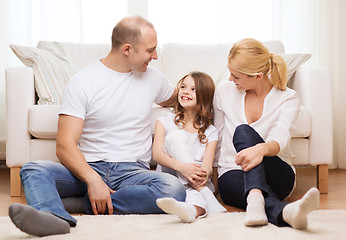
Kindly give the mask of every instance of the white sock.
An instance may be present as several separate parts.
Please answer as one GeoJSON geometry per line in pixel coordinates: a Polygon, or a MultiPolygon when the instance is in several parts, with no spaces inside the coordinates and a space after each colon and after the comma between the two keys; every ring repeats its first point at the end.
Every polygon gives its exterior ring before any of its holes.
{"type": "Polygon", "coordinates": [[[318,189],[316,188],[311,188],[310,190],[306,192],[304,196],[301,199],[289,204],[284,207],[282,212],[283,220],[287,223],[292,227],[296,229],[306,229],[308,225],[307,215],[314,210],[315,210],[319,207],[320,201],[320,194],[318,189]]]}
{"type": "Polygon", "coordinates": [[[213,193],[208,187],[204,187],[200,192],[204,198],[206,202],[207,206],[208,213],[222,213],[227,212],[227,209],[222,206],[216,198],[213,193]]]}
{"type": "Polygon", "coordinates": [[[265,212],[265,202],[262,193],[255,191],[253,191],[248,194],[247,200],[247,204],[245,220],[245,225],[248,226],[259,226],[266,225],[268,222],[267,216],[265,212]]]}
{"type": "Polygon", "coordinates": [[[183,202],[176,201],[174,198],[160,198],[156,200],[157,206],[165,212],[171,214],[177,215],[182,221],[187,223],[192,222],[196,219],[197,212],[195,207],[191,204],[183,202]]]}

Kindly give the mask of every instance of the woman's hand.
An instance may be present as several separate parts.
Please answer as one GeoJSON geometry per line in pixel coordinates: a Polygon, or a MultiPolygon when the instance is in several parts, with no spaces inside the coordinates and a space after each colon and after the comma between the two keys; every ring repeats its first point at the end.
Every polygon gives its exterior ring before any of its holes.
{"type": "Polygon", "coordinates": [[[259,143],[252,147],[251,147],[244,149],[236,154],[236,156],[235,160],[236,164],[240,165],[244,172],[250,171],[253,168],[259,165],[263,160],[263,156],[270,157],[275,156],[279,153],[280,149],[279,143],[271,139],[271,141],[264,143],[259,143]]]}
{"type": "Polygon", "coordinates": [[[253,168],[257,166],[262,162],[264,155],[265,151],[264,146],[263,144],[258,144],[254,146],[244,149],[236,154],[235,161],[237,165],[241,166],[241,167],[245,173],[249,171],[253,168]]]}

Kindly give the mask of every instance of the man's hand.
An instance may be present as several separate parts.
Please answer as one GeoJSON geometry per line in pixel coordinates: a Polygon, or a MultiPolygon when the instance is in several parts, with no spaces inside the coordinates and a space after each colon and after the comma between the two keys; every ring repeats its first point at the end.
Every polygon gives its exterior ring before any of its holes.
{"type": "Polygon", "coordinates": [[[113,215],[113,206],[110,194],[114,193],[115,191],[111,189],[104,183],[102,179],[98,176],[98,177],[94,179],[94,180],[87,184],[88,190],[88,194],[92,208],[94,214],[97,215],[100,213],[102,214],[106,212],[107,209],[109,215],[113,215]]]}

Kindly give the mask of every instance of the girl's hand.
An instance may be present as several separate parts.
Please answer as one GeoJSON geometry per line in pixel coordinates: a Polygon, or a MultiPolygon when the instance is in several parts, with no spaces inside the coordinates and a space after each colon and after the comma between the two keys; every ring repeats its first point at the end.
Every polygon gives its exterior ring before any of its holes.
{"type": "Polygon", "coordinates": [[[235,161],[237,165],[241,166],[244,172],[250,171],[253,168],[257,166],[262,162],[264,155],[265,149],[264,149],[262,144],[256,144],[258,145],[244,149],[236,154],[236,156],[235,161]]]}
{"type": "Polygon", "coordinates": [[[191,185],[195,185],[199,182],[202,182],[207,175],[207,172],[201,168],[198,164],[192,163],[181,163],[180,169],[179,171],[188,181],[191,185]]]}
{"type": "Polygon", "coordinates": [[[209,178],[211,177],[212,169],[208,169],[210,170],[204,168],[202,164],[201,169],[203,170],[207,173],[203,179],[204,180],[199,181],[195,181],[195,184],[191,184],[190,182],[191,187],[192,187],[198,191],[199,191],[206,186],[206,184],[209,178]]]}

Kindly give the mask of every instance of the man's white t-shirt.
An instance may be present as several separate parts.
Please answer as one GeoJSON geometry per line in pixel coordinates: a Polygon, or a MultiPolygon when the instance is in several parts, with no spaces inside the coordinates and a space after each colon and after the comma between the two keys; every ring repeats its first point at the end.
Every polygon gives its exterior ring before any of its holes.
{"type": "Polygon", "coordinates": [[[130,162],[143,161],[148,167],[151,157],[152,140],[150,122],[150,115],[153,103],[160,103],[166,101],[172,96],[174,89],[165,77],[158,71],[149,67],[146,72],[138,72],[134,71],[127,73],[120,73],[112,70],[104,65],[101,61],[97,62],[83,69],[74,76],[67,84],[64,90],[60,113],[80,118],[84,120],[84,125],[82,134],[79,143],[79,147],[88,162],[102,161],[111,162],[130,162]]]}

